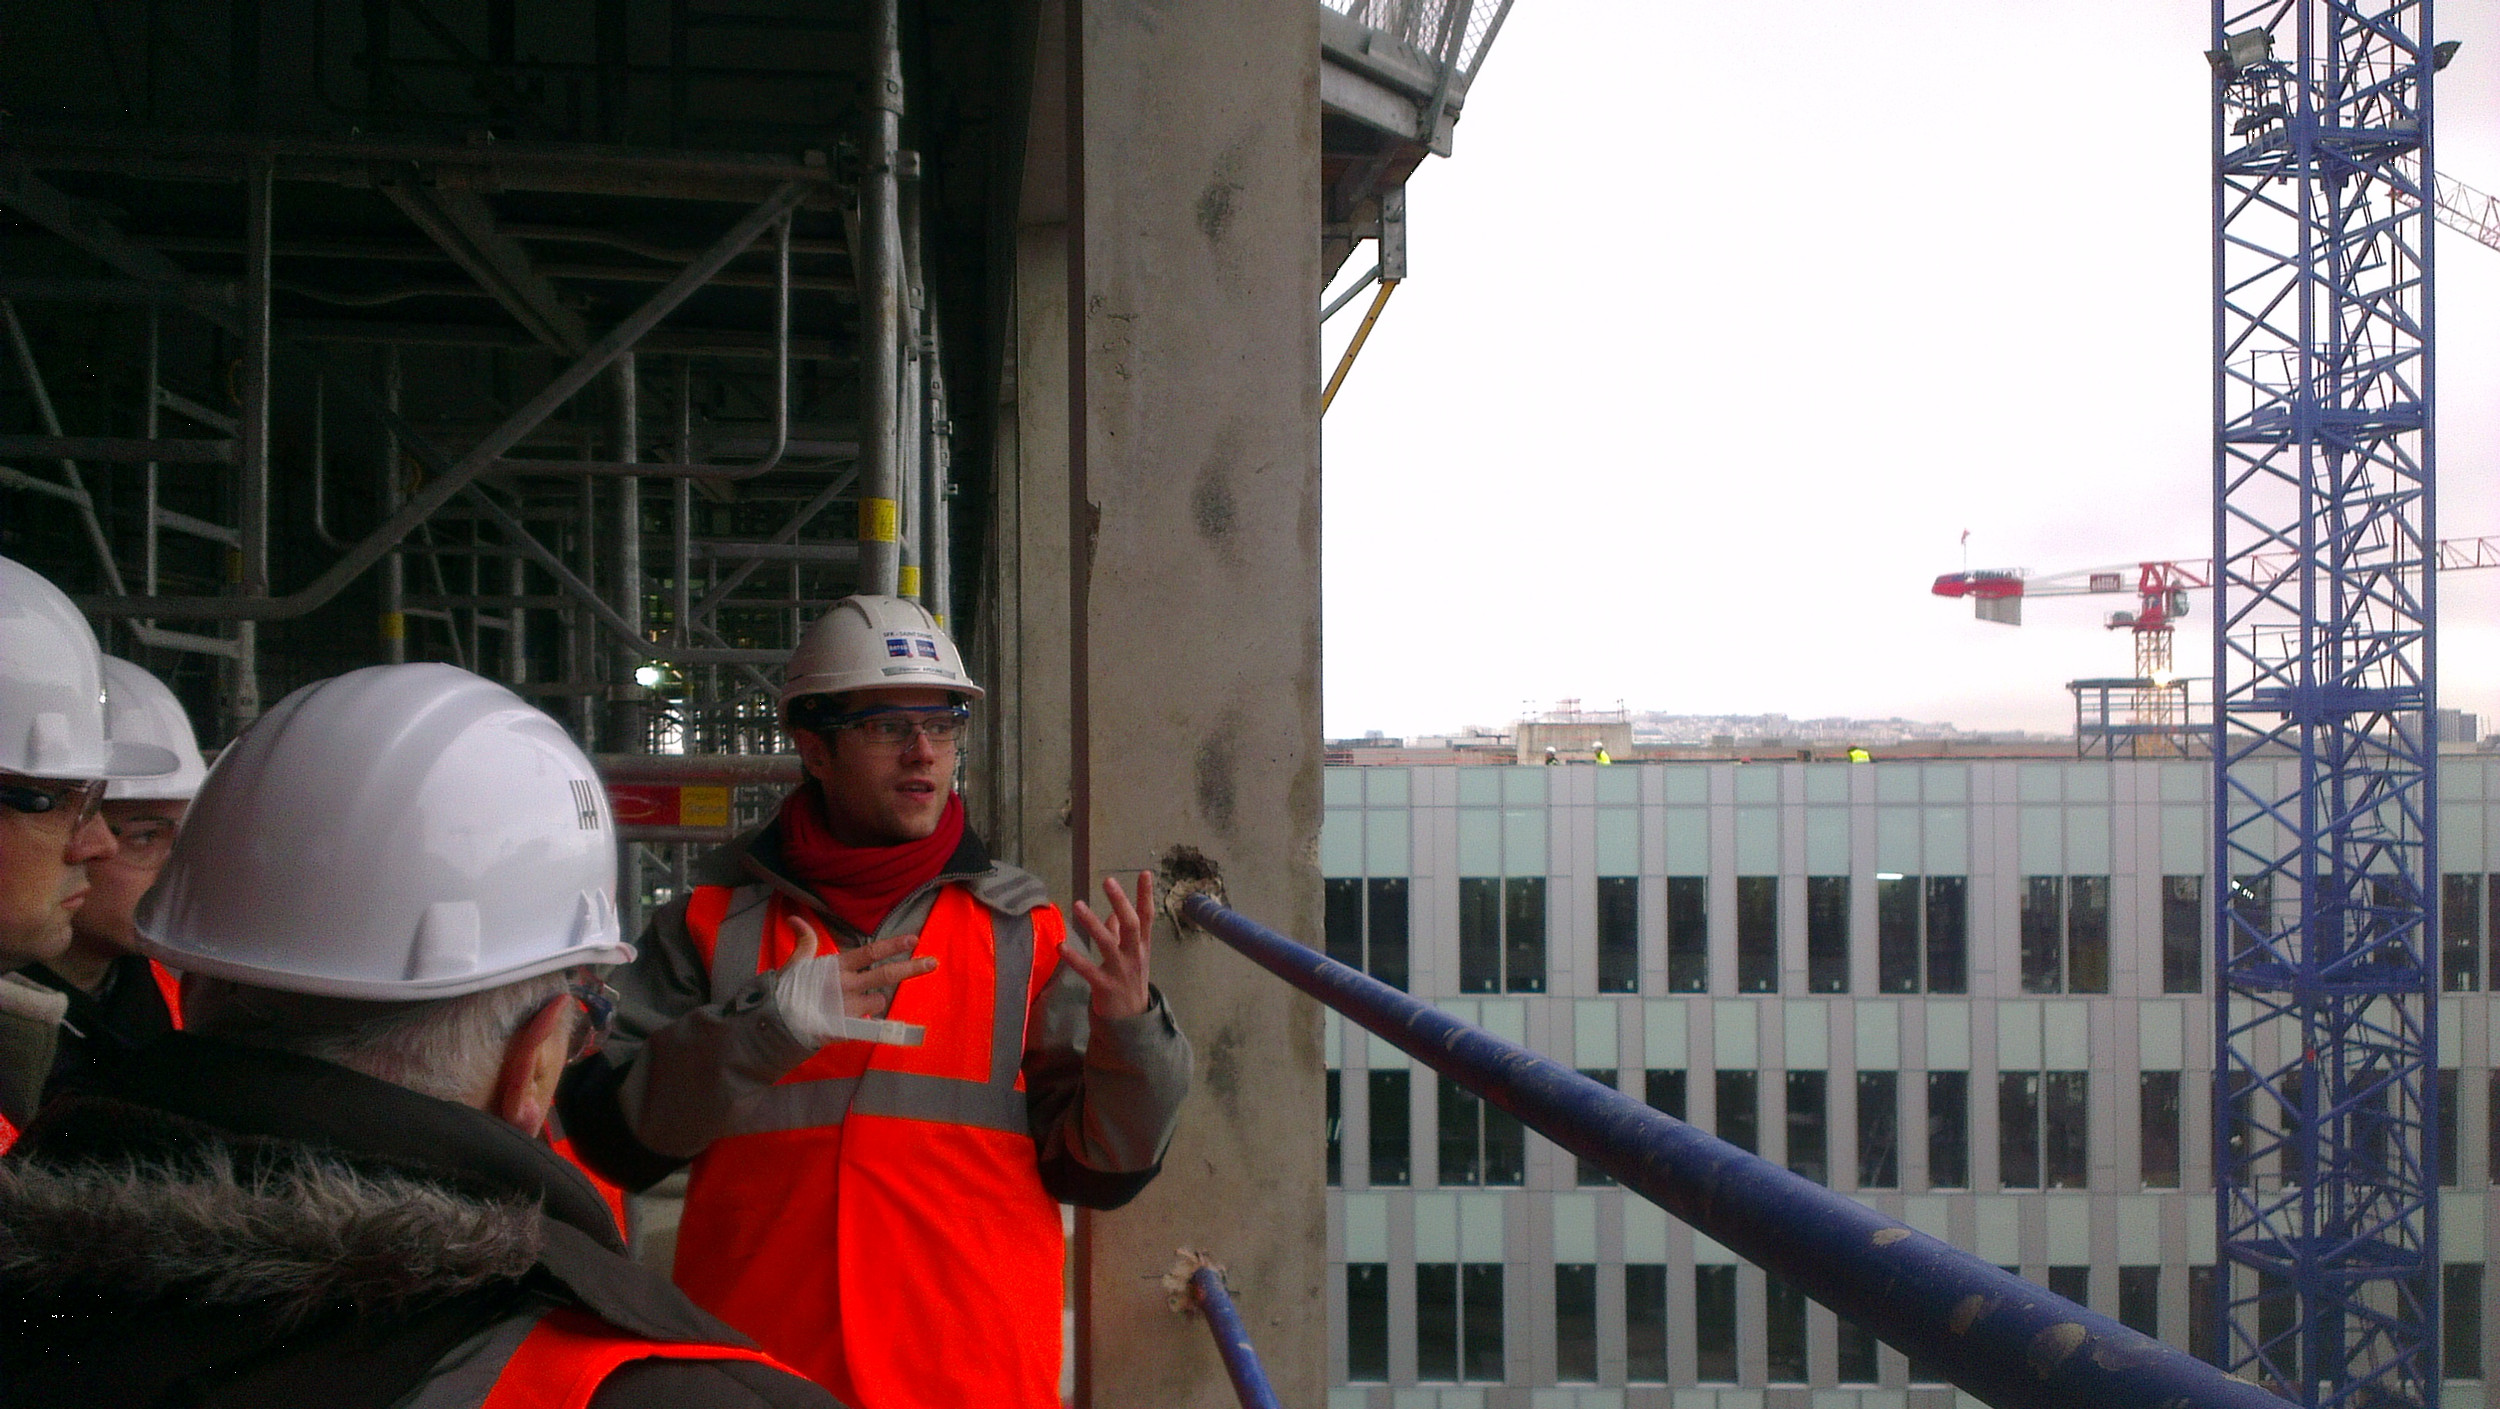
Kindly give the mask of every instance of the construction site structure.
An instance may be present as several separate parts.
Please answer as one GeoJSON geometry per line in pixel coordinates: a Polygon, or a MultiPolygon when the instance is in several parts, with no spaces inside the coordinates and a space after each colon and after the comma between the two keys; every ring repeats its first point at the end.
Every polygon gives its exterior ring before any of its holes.
{"type": "Polygon", "coordinates": [[[2445,1131],[2438,1102],[2436,591],[2433,342],[2434,76],[2456,49],[2434,41],[2428,0],[2217,0],[2212,9],[2214,344],[2213,874],[2230,878],[2232,901],[2216,908],[2216,1210],[2223,1367],[2303,1406],[2439,1404],[2442,1278],[2436,1169],[2445,1131]]]}
{"type": "MultiPolygon", "coordinates": [[[[1967,570],[1938,576],[1931,585],[1933,596],[1971,600],[1976,620],[2020,626],[2024,599],[2134,593],[2136,609],[2111,611],[2103,622],[2108,629],[2130,631],[2134,649],[2133,676],[2071,680],[2067,687],[2076,702],[2076,748],[2080,757],[2180,757],[2206,754],[2211,730],[2210,715],[2201,710],[2203,677],[2181,676],[2175,665],[2175,625],[2191,611],[2190,593],[2212,586],[2211,559],[2164,559],[2033,576],[2020,569],[1967,570]]],[[[2440,539],[2435,545],[2437,570],[2442,573],[2500,567],[2500,536],[2440,539]]],[[[2292,563],[2292,553],[2268,554],[2270,570],[2280,571],[2292,563]]]]}
{"type": "MultiPolygon", "coordinates": [[[[756,821],[797,775],[773,710],[776,668],[812,615],[854,590],[915,597],[948,623],[988,691],[962,787],[983,836],[1068,898],[1184,836],[1221,854],[1233,893],[1316,930],[1318,543],[1319,316],[1326,279],[1367,242],[1394,268],[1404,181],[1451,138],[1504,0],[1225,0],[1173,10],[1072,0],[247,0],[211,7],[108,3],[13,12],[0,71],[0,544],[77,595],[111,649],[167,678],[216,748],[294,687],[372,662],[440,659],[484,672],[542,704],[600,757],[631,825],[620,897],[629,923],[682,888],[690,851],[756,821]]],[[[1207,1046],[1264,1054],[1194,1109],[1163,1182],[1118,1216],[1079,1219],[1072,1279],[1077,1403],[1165,1402],[1225,1383],[1208,1349],[1140,1289],[1223,1208],[1233,1266],[1274,1307],[1320,1295],[1317,1019],[1288,994],[1228,995],[1227,961],[1164,945],[1155,977],[1207,1046]]],[[[1268,1333],[1294,1402],[1319,1401],[1324,1354],[1292,1331],[1268,1333]]]]}

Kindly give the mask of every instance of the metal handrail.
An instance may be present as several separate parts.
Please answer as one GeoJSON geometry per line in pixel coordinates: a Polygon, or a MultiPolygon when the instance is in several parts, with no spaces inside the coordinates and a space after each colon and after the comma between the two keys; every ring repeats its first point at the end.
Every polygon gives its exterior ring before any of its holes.
{"type": "Polygon", "coordinates": [[[1172,1309],[1183,1314],[1193,1310],[1203,1314],[1241,1409],[1281,1409],[1280,1401],[1265,1373],[1244,1322],[1230,1297],[1223,1266],[1196,1252],[1182,1248],[1180,1259],[1164,1279],[1172,1309]]]}
{"type": "Polygon", "coordinates": [[[1729,1249],[1766,1269],[1991,1405],[2033,1409],[2183,1409],[2183,1405],[2282,1409],[2284,1400],[1702,1131],[1343,965],[1230,909],[1204,890],[1182,886],[1172,910],[1187,926],[1214,936],[1301,990],[1489,1102],[1729,1249]]]}

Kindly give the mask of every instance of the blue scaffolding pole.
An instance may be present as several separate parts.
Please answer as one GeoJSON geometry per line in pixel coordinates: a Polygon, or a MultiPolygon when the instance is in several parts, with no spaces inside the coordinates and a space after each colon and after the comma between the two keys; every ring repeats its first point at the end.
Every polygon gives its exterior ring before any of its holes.
{"type": "Polygon", "coordinates": [[[2426,0],[2215,0],[2214,18],[2215,562],[2214,886],[2217,957],[2214,1123],[2223,1367],[2304,1406],[2438,1404],[2437,1010],[2431,273],[2431,8],[2426,0]]]}
{"type": "MultiPolygon", "coordinates": [[[[1225,906],[1205,888],[1212,871],[1192,852],[1185,868],[1167,855],[1165,878],[1187,880],[1170,902],[1176,919],[1208,934],[1611,1176],[1628,1189],[1881,1338],[1987,1404],[2012,1409],[2281,1409],[2281,1400],[2186,1354],[1659,1111],[1535,1052],[1517,1046],[1288,938],[1225,906]]],[[[1244,1344],[1209,1305],[1219,1346],[1244,1344]]],[[[1166,1286],[1209,1290],[1205,1280],[1183,1281],[1177,1270],[1166,1286]]],[[[1243,1405],[1262,1404],[1245,1386],[1243,1405]]]]}

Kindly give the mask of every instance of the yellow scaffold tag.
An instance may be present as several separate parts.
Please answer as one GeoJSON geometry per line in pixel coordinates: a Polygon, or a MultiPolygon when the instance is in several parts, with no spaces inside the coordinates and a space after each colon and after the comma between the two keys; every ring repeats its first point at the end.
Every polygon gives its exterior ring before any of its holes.
{"type": "Polygon", "coordinates": [[[895,542],[898,538],[899,517],[897,501],[886,498],[863,498],[859,504],[859,537],[863,542],[895,542]]]}

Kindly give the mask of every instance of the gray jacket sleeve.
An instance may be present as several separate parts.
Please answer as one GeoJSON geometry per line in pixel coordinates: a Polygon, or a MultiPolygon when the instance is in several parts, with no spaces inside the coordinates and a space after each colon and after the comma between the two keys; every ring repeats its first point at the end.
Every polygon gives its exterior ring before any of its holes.
{"type": "Polygon", "coordinates": [[[0,974],[0,1117],[21,1127],[31,1120],[41,1105],[41,1095],[52,1074],[60,1023],[68,1007],[67,995],[12,974],[0,974]]]}
{"type": "MultiPolygon", "coordinates": [[[[1151,990],[1148,1010],[1129,1019],[1105,1020],[1091,1013],[1091,991],[1080,976],[1063,964],[1037,997],[1030,1017],[1024,1065],[1030,1113],[1046,1190],[1058,1201],[1096,1209],[1116,1208],[1135,1196],[1158,1172],[1190,1085],[1192,1053],[1160,990],[1151,990]]],[[[1091,959],[1092,943],[1071,924],[1067,942],[1091,959]]]]}
{"type": "Polygon", "coordinates": [[[603,1051],[568,1078],[561,1105],[566,1133],[595,1169],[629,1188],[645,1187],[695,1155],[726,1130],[732,1110],[741,1099],[771,1086],[813,1054],[783,1023],[766,973],[714,1000],[708,973],[685,923],[687,900],[682,898],[651,917],[633,964],[609,976],[620,996],[615,1025],[603,1051]]]}

